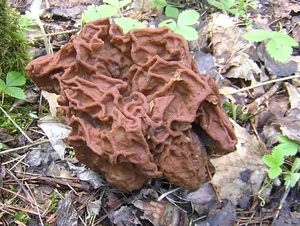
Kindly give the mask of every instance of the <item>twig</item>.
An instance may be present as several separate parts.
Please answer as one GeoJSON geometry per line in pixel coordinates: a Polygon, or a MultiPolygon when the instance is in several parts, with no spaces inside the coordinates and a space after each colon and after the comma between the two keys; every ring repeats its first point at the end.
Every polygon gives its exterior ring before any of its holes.
{"type": "Polygon", "coordinates": [[[20,150],[28,148],[41,144],[47,143],[50,141],[48,140],[43,140],[41,141],[40,141],[27,145],[20,147],[9,149],[5,150],[0,152],[0,156],[6,154],[20,150]]]}
{"type": "Polygon", "coordinates": [[[10,170],[6,169],[5,170],[17,183],[19,185],[23,191],[27,199],[31,201],[32,199],[32,198],[27,190],[23,184],[19,180],[10,170]]]}
{"type": "Polygon", "coordinates": [[[230,95],[237,94],[237,93],[246,91],[256,88],[266,85],[274,83],[288,80],[298,78],[300,78],[300,74],[295,75],[282,78],[272,80],[257,84],[243,88],[230,92],[222,93],[225,95],[230,95]]]}
{"type": "Polygon", "coordinates": [[[4,109],[0,106],[0,109],[5,115],[14,125],[24,136],[30,143],[34,143],[33,142],[27,135],[16,123],[4,109]]]}
{"type": "Polygon", "coordinates": [[[280,201],[279,205],[277,209],[271,225],[271,226],[275,226],[276,221],[279,215],[282,208],[283,204],[285,201],[290,191],[290,187],[287,189],[286,190],[280,201]]]}
{"type": "Polygon", "coordinates": [[[0,190],[1,190],[5,192],[10,193],[14,195],[20,199],[29,203],[31,203],[31,200],[30,200],[23,196],[17,193],[5,188],[1,187],[0,186],[0,190]]]}
{"type": "MultiPolygon", "coordinates": [[[[51,33],[45,34],[46,37],[49,37],[58,35],[65,34],[74,33],[78,31],[78,29],[74,29],[72,30],[62,31],[51,33]]],[[[35,36],[31,37],[34,39],[44,38],[43,37],[45,36],[43,35],[37,35],[35,36]]]]}
{"type": "MultiPolygon", "coordinates": [[[[23,155],[22,158],[17,161],[10,169],[11,172],[20,162],[21,162],[25,159],[28,153],[27,153],[23,155]]],[[[26,164],[27,166],[29,165],[27,164],[26,164]]]]}
{"type": "Polygon", "coordinates": [[[27,154],[24,154],[24,155],[21,155],[17,157],[2,163],[1,165],[4,166],[8,164],[16,161],[23,158],[24,156],[25,155],[27,154]]]}
{"type": "MultiPolygon", "coordinates": [[[[222,203],[222,200],[218,191],[216,187],[212,184],[211,184],[216,194],[218,202],[221,203],[222,203]]],[[[212,175],[209,169],[208,165],[206,165],[206,170],[207,170],[210,181],[212,180],[212,175]]]]}
{"type": "Polygon", "coordinates": [[[37,215],[38,217],[38,213],[35,212],[26,208],[19,207],[5,204],[0,203],[0,204],[2,207],[6,207],[10,209],[16,210],[24,212],[31,214],[37,215]]]}
{"type": "Polygon", "coordinates": [[[159,202],[169,195],[179,190],[181,188],[178,188],[171,190],[165,193],[164,193],[158,197],[157,201],[159,202]]]}
{"type": "Polygon", "coordinates": [[[40,222],[42,226],[44,226],[44,225],[40,212],[39,207],[35,198],[31,190],[31,189],[27,183],[25,182],[26,187],[27,187],[30,194],[32,198],[33,202],[31,206],[34,208],[36,208],[40,222]]]}

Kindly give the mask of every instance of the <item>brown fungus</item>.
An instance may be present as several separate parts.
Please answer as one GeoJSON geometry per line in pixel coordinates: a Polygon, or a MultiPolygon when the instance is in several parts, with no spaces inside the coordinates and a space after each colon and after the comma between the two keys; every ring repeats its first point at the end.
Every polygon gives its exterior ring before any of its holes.
{"type": "Polygon", "coordinates": [[[201,128],[202,132],[214,142],[213,151],[217,153],[232,151],[236,143],[236,138],[231,125],[220,105],[220,98],[218,90],[213,80],[205,75],[201,75],[196,67],[188,48],[187,42],[180,36],[173,33],[167,28],[145,29],[134,30],[124,35],[119,27],[105,19],[87,24],[82,30],[79,36],[72,37],[71,41],[55,54],[38,58],[31,62],[26,69],[30,77],[38,87],[44,90],[60,94],[59,103],[65,115],[68,124],[72,129],[68,139],[69,143],[75,150],[77,159],[104,176],[108,182],[117,188],[124,191],[131,191],[140,188],[147,179],[158,178],[164,176],[171,182],[179,186],[190,188],[195,188],[205,180],[206,174],[207,156],[202,137],[197,135],[192,128],[192,124],[201,128]]]}

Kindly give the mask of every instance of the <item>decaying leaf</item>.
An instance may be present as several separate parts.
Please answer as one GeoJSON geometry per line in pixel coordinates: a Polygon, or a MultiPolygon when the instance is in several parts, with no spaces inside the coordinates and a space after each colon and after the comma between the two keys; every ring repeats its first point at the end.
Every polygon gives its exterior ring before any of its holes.
{"type": "MultiPolygon", "coordinates": [[[[241,78],[246,80],[250,80],[254,85],[257,81],[256,77],[262,75],[261,70],[254,61],[249,55],[248,52],[249,48],[253,46],[253,44],[244,39],[242,36],[244,32],[243,29],[237,26],[238,21],[236,19],[224,14],[212,14],[213,19],[204,29],[202,36],[208,38],[211,42],[211,48],[212,48],[216,66],[219,72],[223,74],[226,78],[241,78]]],[[[265,80],[266,78],[260,76],[260,82],[265,80]]]]}
{"type": "Polygon", "coordinates": [[[266,141],[267,146],[273,146],[277,141],[277,136],[280,134],[287,136],[287,137],[300,143],[300,94],[299,89],[289,83],[285,83],[285,87],[289,95],[289,99],[280,97],[282,98],[273,100],[268,106],[268,111],[270,112],[269,117],[267,113],[266,115],[270,118],[267,120],[272,122],[266,124],[263,129],[263,131],[266,141]]]}
{"type": "Polygon", "coordinates": [[[196,226],[213,226],[230,225],[234,225],[235,221],[237,217],[234,205],[229,201],[225,201],[225,202],[215,206],[211,209],[206,220],[203,222],[197,223],[196,226]]]}
{"type": "Polygon", "coordinates": [[[44,165],[48,164],[59,159],[59,157],[57,153],[53,150],[52,146],[48,143],[41,145],[41,147],[34,147],[28,154],[26,158],[26,162],[29,166],[33,167],[37,166],[44,165]]]}
{"type": "Polygon", "coordinates": [[[54,93],[49,93],[49,92],[42,90],[44,91],[41,91],[42,96],[48,101],[49,106],[49,110],[52,116],[55,117],[56,117],[58,106],[59,108],[59,105],[57,101],[57,100],[59,96],[60,95],[58,95],[54,93]]]}
{"type": "Polygon", "coordinates": [[[69,167],[74,171],[76,175],[80,180],[88,182],[94,189],[96,189],[102,186],[103,186],[104,181],[103,181],[102,177],[101,177],[95,172],[82,166],[76,166],[73,164],[69,162],[68,163],[69,167]]]}
{"type": "Polygon", "coordinates": [[[110,220],[114,225],[121,226],[134,225],[132,226],[138,225],[142,225],[138,218],[136,214],[137,210],[132,207],[124,206],[122,206],[122,207],[115,211],[113,211],[113,210],[108,213],[108,216],[110,220]]]}
{"type": "Polygon", "coordinates": [[[238,204],[238,203],[242,197],[247,196],[255,195],[259,190],[262,183],[266,175],[267,170],[261,159],[262,154],[259,141],[257,139],[254,135],[250,135],[245,128],[243,128],[237,124],[233,123],[234,127],[238,140],[236,147],[237,150],[234,152],[221,157],[214,159],[210,159],[216,170],[216,172],[212,180],[212,184],[216,186],[219,190],[221,198],[229,199],[234,204],[238,204]],[[242,176],[244,172],[248,172],[249,175],[246,181],[242,176]]]}
{"type": "Polygon", "coordinates": [[[68,136],[70,132],[70,131],[69,127],[61,123],[57,122],[54,118],[50,117],[45,117],[39,121],[38,125],[44,132],[48,138],[51,144],[54,149],[58,154],[61,159],[64,159],[65,149],[65,148],[69,146],[66,144],[65,140],[68,136]]]}
{"type": "Polygon", "coordinates": [[[261,61],[263,61],[266,67],[271,74],[275,75],[280,77],[287,76],[294,74],[297,70],[297,62],[296,62],[290,57],[289,61],[285,63],[282,63],[275,60],[273,58],[268,52],[264,43],[261,43],[257,49],[257,54],[261,61]]]}
{"type": "Polygon", "coordinates": [[[279,0],[272,0],[272,1],[274,5],[274,9],[275,17],[278,18],[291,17],[290,13],[296,13],[300,12],[300,6],[299,2],[295,1],[279,0]]]}
{"type": "Polygon", "coordinates": [[[289,83],[285,83],[285,86],[287,91],[289,95],[290,107],[292,109],[296,109],[294,108],[300,109],[300,88],[297,89],[296,87],[289,83]]]}
{"type": "Polygon", "coordinates": [[[100,211],[102,203],[103,202],[99,199],[100,200],[96,200],[88,203],[87,205],[87,209],[88,213],[90,213],[94,215],[98,215],[100,211]]]}
{"type": "Polygon", "coordinates": [[[172,203],[161,201],[162,202],[158,202],[152,201],[148,202],[140,200],[136,200],[138,201],[133,202],[134,206],[135,206],[140,209],[144,212],[143,216],[140,218],[148,220],[155,226],[167,226],[171,225],[178,226],[185,226],[187,223],[187,214],[180,209],[171,204],[172,203]]]}
{"type": "Polygon", "coordinates": [[[56,225],[59,226],[64,226],[68,225],[69,226],[77,226],[78,224],[78,214],[74,208],[72,204],[72,200],[70,192],[64,199],[60,200],[58,205],[57,214],[56,225]]]}

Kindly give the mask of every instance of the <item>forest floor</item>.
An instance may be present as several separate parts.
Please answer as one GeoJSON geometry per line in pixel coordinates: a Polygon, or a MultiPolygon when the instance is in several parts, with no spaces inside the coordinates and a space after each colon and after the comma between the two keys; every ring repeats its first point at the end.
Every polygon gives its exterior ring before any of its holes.
{"type": "MultiPolygon", "coordinates": [[[[218,85],[223,99],[223,108],[231,118],[238,140],[235,152],[210,159],[215,171],[210,180],[195,191],[175,186],[162,179],[152,180],[146,183],[141,190],[130,193],[122,193],[105,182],[103,177],[88,169],[76,160],[73,149],[67,146],[65,142],[69,130],[67,126],[51,117],[52,107],[56,98],[49,94],[41,94],[41,91],[28,81],[25,87],[26,101],[6,97],[1,105],[0,122],[0,225],[122,225],[179,225],[300,225],[300,184],[285,189],[283,175],[271,181],[268,177],[268,167],[262,162],[262,156],[271,152],[273,147],[278,143],[278,136],[283,135],[300,144],[300,47],[295,47],[288,63],[279,63],[269,56],[264,44],[249,42],[242,36],[252,28],[284,32],[300,43],[300,2],[295,0],[259,0],[255,8],[248,8],[244,17],[229,15],[201,0],[179,1],[171,1],[179,10],[196,9],[201,16],[196,28],[199,33],[199,39],[188,44],[200,71],[213,77],[218,85]]],[[[49,0],[43,2],[39,13],[52,49],[55,53],[64,45],[81,29],[81,14],[91,4],[99,5],[101,1],[91,0],[78,1],[74,0],[49,0]]],[[[164,17],[160,10],[136,8],[133,4],[124,10],[124,14],[140,20],[144,23],[157,25],[164,17]]],[[[48,54],[40,30],[28,31],[28,37],[32,43],[30,53],[33,58],[48,54]]],[[[23,14],[30,8],[32,0],[10,1],[11,6],[23,14]]],[[[299,153],[285,160],[284,168],[289,169],[294,159],[299,157],[299,153]]]]}

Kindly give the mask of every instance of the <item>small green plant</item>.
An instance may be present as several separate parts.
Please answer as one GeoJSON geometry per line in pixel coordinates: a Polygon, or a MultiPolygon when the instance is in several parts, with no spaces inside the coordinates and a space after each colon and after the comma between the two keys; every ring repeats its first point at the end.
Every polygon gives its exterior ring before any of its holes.
{"type": "Polygon", "coordinates": [[[153,7],[160,9],[166,7],[168,4],[166,0],[151,0],[151,3],[153,7]]]}
{"type": "MultiPolygon", "coordinates": [[[[98,6],[93,5],[89,6],[87,10],[83,12],[82,17],[82,24],[83,24],[99,19],[103,18],[117,16],[115,15],[121,14],[120,11],[122,8],[131,3],[131,0],[125,0],[121,1],[115,0],[105,0],[102,2],[106,3],[106,4],[98,6]]],[[[124,33],[126,33],[133,29],[142,28],[146,27],[145,26],[145,25],[135,19],[124,17],[114,18],[114,22],[121,27],[124,33]]]]}
{"type": "Polygon", "coordinates": [[[239,105],[238,105],[231,101],[227,101],[229,102],[225,102],[222,106],[228,116],[232,118],[235,121],[237,121],[243,124],[247,122],[252,116],[249,112],[243,111],[242,107],[239,105]]]}
{"type": "Polygon", "coordinates": [[[4,144],[0,142],[0,151],[4,148],[4,144]]]}
{"type": "Polygon", "coordinates": [[[56,193],[55,193],[51,195],[51,199],[48,209],[50,212],[55,211],[56,211],[58,204],[61,199],[59,195],[56,193]]]}
{"type": "Polygon", "coordinates": [[[0,93],[5,94],[6,94],[15,98],[21,99],[25,99],[26,97],[25,93],[24,93],[23,89],[20,88],[20,86],[23,86],[26,82],[26,78],[24,74],[20,72],[13,71],[9,71],[11,72],[8,72],[6,78],[6,82],[4,82],[1,78],[0,81],[0,93]]]}
{"type": "Polygon", "coordinates": [[[236,16],[246,17],[247,16],[247,12],[249,8],[256,8],[256,3],[251,0],[207,0],[210,5],[214,6],[214,7],[223,11],[223,13],[232,14],[236,16]]]}
{"type": "Polygon", "coordinates": [[[27,223],[30,219],[30,217],[26,214],[22,212],[16,212],[13,217],[14,217],[14,220],[21,222],[26,225],[27,225],[27,223]]]}
{"type": "Polygon", "coordinates": [[[244,37],[246,40],[256,42],[265,42],[266,48],[267,51],[274,60],[278,61],[283,63],[288,61],[291,56],[293,49],[292,47],[297,47],[298,43],[292,38],[288,35],[281,32],[267,31],[268,30],[258,29],[253,31],[252,31],[245,34],[244,37]]]}
{"type": "Polygon", "coordinates": [[[119,17],[121,18],[116,18],[115,17],[114,22],[121,27],[124,33],[126,33],[133,29],[144,28],[145,28],[145,25],[137,20],[135,19],[130,18],[126,17],[119,17]]]}
{"type": "Polygon", "coordinates": [[[291,140],[285,136],[280,135],[278,138],[280,144],[274,147],[271,154],[264,155],[262,159],[264,163],[268,166],[268,175],[270,179],[274,179],[280,177],[278,176],[283,175],[284,183],[287,190],[290,187],[294,187],[300,178],[300,173],[298,172],[300,168],[300,158],[296,157],[293,162],[289,170],[284,164],[286,157],[292,157],[296,155],[300,146],[300,144],[296,143],[295,141],[291,140]]]}
{"type": "Polygon", "coordinates": [[[151,0],[151,3],[154,8],[160,9],[165,7],[165,15],[168,16],[166,17],[177,18],[179,14],[179,10],[175,7],[171,6],[173,5],[167,4],[169,3],[165,0],[151,0]]]}
{"type": "Polygon", "coordinates": [[[172,19],[168,19],[163,21],[159,24],[159,27],[167,26],[168,27],[175,33],[182,35],[186,40],[190,41],[197,40],[198,38],[198,34],[197,30],[193,27],[192,26],[197,23],[200,16],[198,12],[194,10],[186,10],[182,12],[178,15],[177,24],[176,21],[172,19]]]}
{"type": "Polygon", "coordinates": [[[66,148],[66,156],[69,158],[74,158],[75,156],[75,150],[72,148],[66,148]]]}
{"type": "Polygon", "coordinates": [[[120,12],[121,9],[131,3],[131,0],[125,0],[121,1],[117,0],[103,0],[103,3],[107,3],[99,6],[92,5],[88,7],[86,11],[83,12],[82,17],[82,23],[84,24],[95,20],[98,19],[115,16],[116,15],[120,12]]]}

